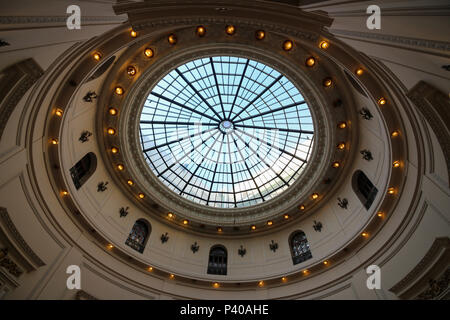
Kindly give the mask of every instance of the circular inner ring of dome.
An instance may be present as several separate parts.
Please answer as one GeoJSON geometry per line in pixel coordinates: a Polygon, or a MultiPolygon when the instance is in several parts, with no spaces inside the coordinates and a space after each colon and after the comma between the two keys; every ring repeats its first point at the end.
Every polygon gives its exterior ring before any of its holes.
{"type": "Polygon", "coordinates": [[[282,73],[262,63],[247,58],[228,56],[213,56],[190,61],[172,70],[157,83],[147,97],[140,118],[140,136],[141,146],[147,163],[153,172],[169,189],[187,199],[199,204],[220,208],[248,207],[272,199],[280,194],[301,177],[312,152],[314,141],[314,125],[308,105],[297,87],[282,73]]]}

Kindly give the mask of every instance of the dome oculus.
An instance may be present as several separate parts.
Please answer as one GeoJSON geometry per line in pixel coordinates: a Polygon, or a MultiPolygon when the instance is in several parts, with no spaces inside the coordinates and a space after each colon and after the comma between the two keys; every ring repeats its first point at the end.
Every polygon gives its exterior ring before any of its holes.
{"type": "Polygon", "coordinates": [[[190,61],[172,70],[157,83],[147,97],[140,118],[140,142],[146,161],[154,174],[170,189],[181,196],[198,204],[220,208],[232,208],[252,206],[274,198],[299,179],[311,155],[314,138],[314,127],[309,108],[302,95],[293,83],[278,71],[262,63],[246,58],[226,56],[215,56],[190,61]]]}

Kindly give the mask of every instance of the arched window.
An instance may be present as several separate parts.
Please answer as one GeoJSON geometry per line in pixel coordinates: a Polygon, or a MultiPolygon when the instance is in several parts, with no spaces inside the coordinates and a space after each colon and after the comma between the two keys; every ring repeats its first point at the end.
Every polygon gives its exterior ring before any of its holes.
{"type": "Polygon", "coordinates": [[[291,253],[294,265],[302,262],[312,258],[312,256],[306,236],[304,232],[299,230],[292,233],[289,240],[289,244],[291,249],[291,253]]]}
{"type": "Polygon", "coordinates": [[[354,174],[352,180],[352,186],[354,191],[366,209],[369,209],[373,202],[377,194],[378,190],[369,179],[361,170],[357,170],[354,174]]]}
{"type": "Polygon", "coordinates": [[[126,241],[126,245],[141,253],[143,253],[146,244],[151,231],[151,226],[147,221],[143,219],[138,219],[135,223],[126,241]]]}
{"type": "Polygon", "coordinates": [[[209,274],[226,275],[227,273],[227,252],[226,248],[220,245],[215,245],[210,249],[208,267],[207,273],[209,274]]]}
{"type": "Polygon", "coordinates": [[[81,187],[89,178],[95,171],[97,166],[97,159],[94,153],[89,152],[69,170],[74,184],[77,190],[81,187]]]}

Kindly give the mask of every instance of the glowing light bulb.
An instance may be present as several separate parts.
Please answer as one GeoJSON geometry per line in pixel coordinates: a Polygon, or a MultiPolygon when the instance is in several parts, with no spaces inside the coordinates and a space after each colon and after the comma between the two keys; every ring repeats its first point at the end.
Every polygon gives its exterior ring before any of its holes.
{"type": "Polygon", "coordinates": [[[315,58],[311,57],[309,57],[306,61],[305,63],[307,65],[305,66],[312,67],[314,66],[316,62],[315,58]]]}
{"type": "Polygon", "coordinates": [[[326,41],[321,41],[319,45],[320,48],[323,49],[327,49],[329,47],[329,43],[326,41]]]}
{"type": "Polygon", "coordinates": [[[93,55],[93,58],[97,61],[99,61],[101,58],[102,57],[100,53],[99,52],[95,52],[93,55]]]}
{"type": "Polygon", "coordinates": [[[263,40],[265,37],[265,32],[263,30],[259,30],[257,31],[256,31],[255,35],[256,39],[261,40],[263,40]]]}
{"type": "Polygon", "coordinates": [[[177,37],[173,34],[172,34],[168,36],[168,40],[169,44],[173,45],[177,43],[177,37]]]}
{"type": "Polygon", "coordinates": [[[284,41],[283,45],[283,49],[286,51],[288,51],[292,49],[293,47],[293,42],[291,40],[288,40],[284,41]]]}
{"type": "Polygon", "coordinates": [[[196,29],[196,33],[199,37],[203,37],[206,33],[206,28],[202,26],[198,26],[196,29]]]}
{"type": "Polygon", "coordinates": [[[225,30],[228,35],[233,35],[235,33],[236,29],[233,25],[228,25],[225,30]]]}
{"type": "Polygon", "coordinates": [[[154,51],[152,49],[148,48],[147,47],[144,51],[144,55],[148,58],[150,58],[154,56],[154,51]]]}

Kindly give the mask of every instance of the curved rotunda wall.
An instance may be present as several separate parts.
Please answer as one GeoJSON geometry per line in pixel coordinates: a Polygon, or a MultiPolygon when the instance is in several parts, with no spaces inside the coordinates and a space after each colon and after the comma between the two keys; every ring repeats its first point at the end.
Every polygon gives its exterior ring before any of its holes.
{"type": "MultiPolygon", "coordinates": [[[[102,166],[80,191],[76,191],[70,180],[68,169],[88,152],[101,153],[94,139],[86,143],[79,143],[78,135],[85,130],[95,132],[95,127],[92,121],[93,114],[101,107],[94,102],[86,102],[81,98],[89,91],[101,92],[101,85],[108,72],[103,76],[80,87],[74,99],[72,113],[67,115],[68,123],[63,125],[61,144],[62,168],[66,175],[66,182],[70,188],[69,192],[75,199],[79,208],[89,219],[93,226],[102,231],[115,247],[120,247],[130,254],[156,268],[161,268],[178,275],[199,279],[208,279],[222,281],[244,281],[285,276],[297,270],[302,270],[315,263],[323,260],[343,246],[351,239],[359,235],[360,231],[377,209],[377,204],[381,198],[388,176],[383,174],[390,165],[388,154],[389,146],[382,142],[387,138],[382,122],[379,118],[359,124],[365,129],[359,135],[359,145],[349,147],[361,150],[370,145],[374,160],[370,161],[363,160],[358,152],[348,171],[348,175],[334,195],[349,199],[349,209],[343,209],[338,206],[335,197],[331,198],[330,202],[302,221],[266,235],[260,235],[253,239],[251,232],[232,240],[228,236],[197,234],[191,235],[160,222],[139,207],[132,204],[120,191],[120,187],[113,182],[102,166]],[[380,189],[377,199],[369,211],[364,208],[351,187],[352,173],[358,169],[363,169],[380,189]],[[150,238],[142,256],[126,246],[125,241],[135,221],[142,218],[148,220],[152,226],[150,238]],[[209,249],[217,243],[224,245],[229,250],[228,273],[225,278],[206,274],[209,249]],[[299,265],[293,265],[288,242],[289,235],[296,230],[304,230],[311,248],[313,258],[299,265]],[[109,181],[107,192],[97,192],[97,184],[102,181],[109,181]],[[319,232],[313,231],[314,220],[320,221],[325,227],[319,232]],[[119,215],[120,207],[129,207],[129,214],[124,218],[119,215]],[[279,249],[273,253],[268,246],[272,240],[279,244],[279,249]],[[201,247],[195,254],[190,251],[190,245],[196,242],[201,247]],[[160,236],[168,232],[170,241],[161,244],[160,236]],[[241,245],[248,251],[244,258],[237,254],[241,245]]],[[[357,105],[370,106],[373,113],[378,111],[371,101],[355,94],[359,99],[357,105]]]]}
{"type": "MultiPolygon", "coordinates": [[[[99,47],[96,39],[63,55],[17,106],[6,127],[6,136],[14,136],[20,122],[27,122],[27,130],[18,131],[16,139],[2,140],[2,150],[12,150],[11,141],[26,141],[26,148],[2,163],[2,179],[1,200],[21,233],[46,265],[18,277],[20,284],[8,298],[72,298],[74,294],[65,288],[67,264],[77,264],[82,268],[82,289],[97,298],[306,298],[376,298],[395,298],[388,289],[397,284],[426,253],[434,237],[448,235],[448,231],[438,214],[449,202],[437,192],[430,196],[430,187],[420,195],[423,168],[430,160],[424,156],[424,136],[428,134],[434,148],[440,150],[436,138],[418,120],[417,116],[391,79],[370,60],[347,48],[365,68],[366,74],[375,73],[377,81],[361,79],[371,92],[380,80],[388,86],[383,92],[388,99],[387,106],[377,106],[373,97],[365,98],[354,89],[344,90],[352,102],[351,117],[354,133],[346,160],[340,170],[345,172],[313,209],[285,224],[274,223],[273,228],[258,228],[253,234],[203,234],[166,221],[159,216],[147,210],[127,194],[123,180],[111,174],[98,133],[96,113],[109,105],[102,102],[104,83],[111,75],[114,65],[99,78],[87,81],[98,65],[92,60],[92,53],[99,47]],[[352,173],[361,169],[378,189],[376,198],[369,210],[365,209],[352,188],[352,173]],[[75,189],[69,170],[88,152],[94,152],[98,158],[97,169],[79,190],[75,189]],[[311,247],[312,259],[293,266],[288,245],[289,234],[297,230],[304,230],[311,247]],[[151,233],[142,255],[124,243],[135,221],[142,218],[151,223],[151,233]],[[206,273],[209,249],[218,244],[225,246],[228,252],[228,276],[210,275],[206,273]],[[374,262],[389,272],[382,279],[383,290],[377,293],[366,290],[364,266],[374,262]],[[400,146],[389,136],[393,119],[401,133],[401,142],[407,144],[407,155],[391,150],[400,146]],[[372,120],[364,120],[358,113],[364,106],[373,114],[372,120]],[[91,90],[101,95],[91,103],[82,99],[91,90]],[[337,206],[337,197],[349,199],[348,210],[337,206]],[[359,152],[369,148],[374,160],[364,160],[359,152]],[[86,130],[92,133],[87,142],[79,142],[80,134],[86,130]],[[96,191],[100,181],[109,181],[105,192],[96,191]],[[323,223],[320,233],[313,230],[314,219],[323,223]],[[120,218],[119,211],[121,206],[130,208],[127,216],[120,218]],[[397,193],[390,198],[386,194],[387,188],[394,185],[397,193]],[[392,169],[392,160],[401,159],[401,168],[392,169]],[[271,239],[279,244],[277,252],[270,251],[271,239]],[[241,244],[247,251],[243,258],[237,254],[241,244]],[[194,254],[189,248],[195,241],[200,250],[194,254]],[[161,244],[160,236],[167,232],[170,240],[161,244]],[[56,107],[64,110],[60,121],[55,114],[56,107]],[[369,227],[369,236],[367,240],[359,235],[369,227]],[[16,190],[18,194],[13,200],[8,190],[16,190]],[[75,77],[76,88],[66,83],[75,77]],[[433,206],[427,205],[427,196],[435,201],[433,206]],[[55,147],[49,140],[56,137],[59,141],[55,147]],[[212,282],[218,282],[221,288],[212,288],[212,282]],[[389,108],[395,105],[395,111],[392,115],[389,108]],[[377,219],[377,211],[385,214],[377,219]],[[263,286],[258,286],[259,280],[264,280],[263,286]],[[326,258],[330,265],[322,265],[326,258]],[[306,268],[310,273],[301,275],[306,268]],[[115,247],[108,250],[108,243],[115,247]],[[60,194],[67,189],[68,195],[60,194]]],[[[123,33],[124,47],[112,50],[117,62],[126,49],[128,27],[121,27],[107,34],[106,39],[123,33]]],[[[351,88],[352,84],[338,77],[337,87],[351,88]]],[[[328,34],[332,49],[342,45],[328,34]]],[[[442,153],[436,152],[436,163],[442,163],[442,153]]]]}

